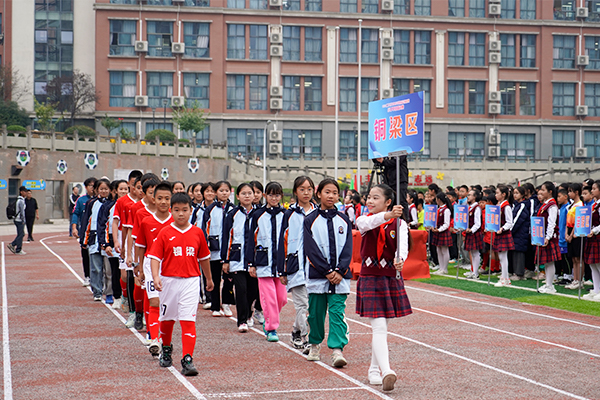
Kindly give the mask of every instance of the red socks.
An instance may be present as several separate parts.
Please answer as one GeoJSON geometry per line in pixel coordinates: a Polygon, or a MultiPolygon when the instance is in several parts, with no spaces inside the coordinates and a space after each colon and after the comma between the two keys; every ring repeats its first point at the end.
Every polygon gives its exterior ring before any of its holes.
{"type": "Polygon", "coordinates": [[[192,356],[194,351],[196,339],[196,330],[194,321],[180,321],[182,332],[182,354],[184,355],[188,354],[192,356]]]}
{"type": "Polygon", "coordinates": [[[171,320],[168,320],[164,321],[160,321],[159,326],[159,333],[160,341],[165,345],[170,346],[172,342],[172,335],[175,322],[175,321],[171,320]]]}
{"type": "Polygon", "coordinates": [[[496,272],[496,271],[500,271],[500,262],[501,261],[492,259],[491,266],[491,271],[496,272]]]}
{"type": "Polygon", "coordinates": [[[158,338],[159,332],[159,313],[160,307],[154,307],[150,306],[148,315],[147,324],[147,329],[152,339],[158,338]]]}
{"type": "Polygon", "coordinates": [[[134,299],[136,312],[143,312],[143,307],[145,292],[140,286],[136,285],[134,285],[134,291],[133,295],[134,299]]]}
{"type": "Polygon", "coordinates": [[[125,298],[127,298],[127,284],[121,277],[120,282],[120,283],[122,291],[122,296],[125,298]]]}
{"type": "MultiPolygon", "coordinates": [[[[149,305],[149,300],[145,290],[144,293],[143,303],[144,319],[145,317],[146,326],[149,327],[149,310],[150,306],[149,305]]],[[[153,338],[152,335],[151,338],[153,338]]]]}

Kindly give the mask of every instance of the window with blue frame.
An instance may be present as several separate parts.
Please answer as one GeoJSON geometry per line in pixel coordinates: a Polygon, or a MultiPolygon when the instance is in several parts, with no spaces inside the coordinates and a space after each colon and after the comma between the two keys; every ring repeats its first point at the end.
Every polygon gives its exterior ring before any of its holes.
{"type": "Polygon", "coordinates": [[[506,157],[512,161],[524,161],[528,158],[534,161],[535,157],[535,134],[505,133],[501,133],[500,157],[506,157]]]}
{"type": "Polygon", "coordinates": [[[245,109],[245,75],[227,75],[227,100],[226,109],[237,109],[241,110],[245,109]]]}
{"type": "Polygon", "coordinates": [[[340,78],[339,87],[340,85],[339,103],[340,101],[340,112],[356,112],[357,102],[357,78],[340,78]]]}
{"type": "Polygon", "coordinates": [[[189,140],[190,142],[194,142],[194,137],[197,145],[205,145],[209,143],[210,135],[210,125],[206,125],[202,131],[196,133],[192,131],[187,131],[181,130],[181,138],[189,140]]]}
{"type": "MultiPolygon", "coordinates": [[[[339,143],[339,160],[346,160],[355,161],[357,160],[358,134],[356,130],[340,130],[339,143]]],[[[361,131],[361,160],[365,161],[368,160],[368,131],[361,131]]]]}
{"type": "Polygon", "coordinates": [[[506,19],[515,19],[516,17],[516,0],[501,0],[501,18],[506,19]]]}
{"type": "Polygon", "coordinates": [[[536,18],[536,0],[520,0],[520,19],[527,20],[535,20],[536,18]]]}
{"type": "Polygon", "coordinates": [[[449,32],[448,45],[448,65],[459,66],[464,65],[465,34],[461,32],[449,32]]]}
{"type": "Polygon", "coordinates": [[[186,100],[189,105],[197,104],[199,108],[208,109],[210,106],[209,100],[210,90],[210,73],[184,73],[183,76],[184,92],[186,100]]]}
{"type": "Polygon", "coordinates": [[[485,114],[485,81],[469,81],[469,114],[485,114]]]}
{"type": "Polygon", "coordinates": [[[585,69],[592,69],[596,70],[600,69],[600,36],[585,36],[585,52],[589,57],[589,64],[585,69]]]}
{"type": "Polygon", "coordinates": [[[351,13],[357,13],[358,11],[357,0],[340,0],[340,12],[351,13]]]}
{"type": "Polygon", "coordinates": [[[600,158],[600,131],[596,130],[586,130],[584,133],[584,145],[587,149],[587,157],[592,158],[600,158]]]}
{"type": "Polygon", "coordinates": [[[585,83],[585,103],[588,107],[588,115],[596,117],[600,116],[600,84],[585,83]]]}
{"type": "Polygon", "coordinates": [[[318,11],[318,12],[322,11],[322,0],[305,0],[305,10],[308,11],[318,11]]]}
{"type": "Polygon", "coordinates": [[[184,6],[188,6],[205,7],[209,7],[210,5],[210,0],[185,0],[184,2],[184,6]]]}
{"type": "Polygon", "coordinates": [[[357,28],[340,28],[340,62],[357,62],[357,28]]]}
{"type": "Polygon", "coordinates": [[[569,20],[571,21],[575,19],[575,14],[577,5],[575,0],[554,0],[554,20],[569,20]]]}
{"type": "Polygon", "coordinates": [[[227,8],[231,8],[244,9],[246,0],[227,0],[227,8]]]}
{"type": "Polygon", "coordinates": [[[267,108],[268,97],[267,82],[267,75],[249,75],[249,88],[250,92],[249,99],[249,104],[250,110],[266,110],[267,108]]]}
{"type": "Polygon", "coordinates": [[[250,9],[268,9],[268,0],[250,0],[250,9]]]}
{"type": "Polygon", "coordinates": [[[304,61],[322,61],[322,27],[305,27],[305,38],[304,61]]]}
{"type": "Polygon", "coordinates": [[[470,32],[469,35],[469,66],[485,66],[485,58],[486,54],[485,49],[486,33],[474,33],[470,32]]]}
{"type": "Polygon", "coordinates": [[[465,0],[448,0],[448,15],[452,17],[464,17],[465,15],[465,0]]]}
{"type": "Polygon", "coordinates": [[[515,82],[499,82],[499,86],[501,97],[501,115],[515,115],[516,111],[516,86],[515,82]]]}
{"type": "Polygon", "coordinates": [[[424,92],[424,113],[430,113],[430,92],[431,80],[427,79],[414,79],[413,82],[413,92],[424,92]]]}
{"type": "MultiPolygon", "coordinates": [[[[122,122],[120,127],[118,130],[121,134],[122,139],[133,139],[137,138],[137,123],[135,122],[122,122]]],[[[111,133],[111,135],[116,136],[117,130],[115,130],[111,133]]]]}
{"type": "Polygon", "coordinates": [[[266,25],[250,25],[250,39],[249,54],[249,58],[255,60],[268,60],[268,26],[266,25]]]}
{"type": "Polygon", "coordinates": [[[378,42],[378,36],[379,32],[378,29],[362,29],[361,54],[361,59],[363,63],[379,63],[378,50],[379,49],[378,42]]]}
{"type": "Polygon", "coordinates": [[[464,96],[464,89],[465,85],[463,80],[448,80],[448,114],[464,114],[464,105],[465,101],[464,96]]]}
{"type": "MultiPolygon", "coordinates": [[[[171,123],[157,122],[154,123],[148,122],[145,125],[145,133],[147,134],[152,131],[156,129],[164,129],[173,132],[173,124],[171,123]]],[[[158,122],[158,117],[157,120],[158,122]]]]}
{"type": "Polygon", "coordinates": [[[290,111],[296,111],[300,110],[300,77],[296,76],[283,76],[283,110],[290,111]]]}
{"type": "Polygon", "coordinates": [[[292,11],[299,11],[300,9],[300,0],[283,0],[282,4],[282,8],[283,10],[292,11]]]}
{"type": "Polygon", "coordinates": [[[184,22],[184,32],[185,54],[186,57],[195,58],[206,58],[210,56],[209,49],[209,37],[210,23],[184,22]]]}
{"type": "Polygon", "coordinates": [[[304,111],[322,111],[322,77],[304,77],[304,111]]]}
{"type": "Polygon", "coordinates": [[[173,22],[169,21],[148,21],[147,23],[148,55],[155,57],[172,57],[171,49],[173,29],[173,22]]]}
{"type": "Polygon", "coordinates": [[[321,130],[308,130],[284,129],[282,142],[283,146],[283,157],[289,159],[296,159],[302,156],[306,159],[321,159],[321,130]]]}
{"type": "Polygon", "coordinates": [[[537,35],[531,35],[521,34],[521,50],[520,65],[521,67],[532,68],[536,67],[536,45],[537,35]]]}
{"type": "Polygon", "coordinates": [[[163,100],[168,100],[168,105],[170,105],[173,94],[173,72],[147,72],[147,85],[148,105],[152,108],[164,108],[163,100]]]}
{"type": "Polygon", "coordinates": [[[575,100],[575,83],[558,83],[554,82],[556,83],[552,83],[553,87],[553,116],[574,116],[575,100]]]}
{"type": "Polygon", "coordinates": [[[485,18],[485,8],[486,4],[485,0],[470,0],[469,3],[469,17],[474,18],[485,18]]]}
{"type": "Polygon", "coordinates": [[[458,159],[463,156],[465,160],[480,160],[484,157],[485,149],[485,134],[477,132],[448,132],[448,154],[450,159],[458,159]]]}
{"type": "Polygon", "coordinates": [[[245,40],[245,25],[241,24],[228,24],[227,27],[228,36],[227,45],[227,58],[232,59],[244,59],[246,55],[245,40]]]}
{"type": "Polygon", "coordinates": [[[573,157],[575,153],[575,130],[553,130],[553,138],[552,153],[552,157],[560,159],[573,157]]]}
{"type": "Polygon", "coordinates": [[[368,103],[379,99],[379,91],[378,87],[379,79],[377,78],[361,78],[361,85],[362,88],[361,93],[361,111],[368,111],[368,103]]]}
{"type": "Polygon", "coordinates": [[[431,14],[431,0],[415,0],[414,5],[414,14],[418,16],[430,16],[431,14]]]}
{"type": "Polygon", "coordinates": [[[137,72],[129,71],[110,71],[110,88],[109,107],[135,107],[134,103],[136,92],[137,72]]]}
{"type": "Polygon", "coordinates": [[[410,31],[406,30],[394,30],[394,63],[399,64],[410,64],[410,31]]]}
{"type": "Polygon", "coordinates": [[[431,136],[429,131],[425,131],[423,137],[423,149],[421,152],[417,152],[409,154],[408,157],[409,160],[416,160],[417,158],[422,159],[429,159],[430,157],[430,136],[431,136]]]}
{"type": "Polygon", "coordinates": [[[264,129],[237,129],[227,128],[227,142],[229,154],[234,156],[241,155],[249,159],[253,159],[257,157],[262,158],[263,152],[264,129]]]}
{"type": "Polygon", "coordinates": [[[500,34],[501,48],[501,67],[516,67],[516,47],[515,34],[500,34]]]}
{"type": "Polygon", "coordinates": [[[520,109],[520,115],[528,116],[532,116],[536,115],[536,82],[521,82],[519,85],[520,109]]]}
{"type": "Polygon", "coordinates": [[[589,12],[588,18],[586,18],[586,22],[599,22],[600,20],[600,0],[588,0],[587,5],[589,12]]]}
{"type": "Polygon", "coordinates": [[[147,0],[147,4],[150,5],[172,5],[172,0],[147,0]]]}
{"type": "Polygon", "coordinates": [[[110,44],[109,55],[135,56],[135,50],[134,45],[136,33],[136,28],[137,22],[134,20],[110,20],[110,44]]]}
{"type": "Polygon", "coordinates": [[[300,61],[300,46],[301,26],[283,26],[283,60],[290,61],[300,61]]]}
{"type": "Polygon", "coordinates": [[[395,0],[394,3],[394,7],[393,14],[400,15],[410,15],[410,0],[395,0]]]}
{"type": "Polygon", "coordinates": [[[570,69],[575,68],[575,50],[576,36],[566,35],[554,35],[553,38],[554,45],[553,48],[553,68],[570,69]]]}
{"type": "Polygon", "coordinates": [[[394,92],[394,97],[404,95],[410,94],[411,93],[410,88],[410,79],[392,79],[392,85],[394,92]]]}
{"type": "Polygon", "coordinates": [[[362,13],[371,13],[375,14],[379,12],[378,6],[379,2],[379,0],[362,0],[362,13]]]}
{"type": "Polygon", "coordinates": [[[415,50],[414,61],[415,64],[431,64],[431,31],[415,31],[414,34],[415,45],[414,46],[415,50]]]}

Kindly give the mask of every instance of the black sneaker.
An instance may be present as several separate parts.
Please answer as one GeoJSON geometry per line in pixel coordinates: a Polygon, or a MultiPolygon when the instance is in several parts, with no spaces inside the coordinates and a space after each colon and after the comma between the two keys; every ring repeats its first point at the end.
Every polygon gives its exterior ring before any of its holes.
{"type": "Polygon", "coordinates": [[[168,345],[162,345],[162,349],[161,353],[159,357],[159,365],[162,367],[167,368],[172,366],[172,355],[173,347],[172,345],[166,346],[168,345]]]}
{"type": "Polygon", "coordinates": [[[143,314],[138,312],[136,312],[135,322],[134,327],[138,331],[143,329],[143,314]]]}
{"type": "Polygon", "coordinates": [[[292,332],[291,337],[291,342],[293,346],[297,349],[304,349],[304,346],[301,335],[301,332],[297,331],[299,332],[292,332]]]}
{"type": "Polygon", "coordinates": [[[181,361],[182,369],[181,373],[185,376],[194,376],[198,375],[198,371],[193,364],[193,360],[191,356],[192,355],[186,354],[182,360],[181,361]]]}
{"type": "Polygon", "coordinates": [[[562,286],[567,285],[572,283],[572,281],[568,279],[564,279],[564,278],[560,280],[557,283],[557,284],[562,286]]]}

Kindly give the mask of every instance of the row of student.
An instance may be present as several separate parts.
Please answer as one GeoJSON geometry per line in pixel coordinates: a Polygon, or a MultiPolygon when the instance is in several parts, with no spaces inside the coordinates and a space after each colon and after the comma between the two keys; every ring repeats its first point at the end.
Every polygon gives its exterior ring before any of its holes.
{"type": "MultiPolygon", "coordinates": [[[[89,198],[82,200],[83,213],[76,216],[82,221],[78,234],[91,262],[90,279],[95,300],[100,300],[103,289],[109,303],[118,293],[116,280],[102,282],[104,257],[117,260],[111,262],[112,277],[119,276],[112,265],[119,265],[123,271],[121,285],[135,317],[128,320],[128,324],[142,329],[142,311],[146,314],[150,353],[160,355],[160,365],[166,367],[172,364],[171,334],[175,320],[181,321],[183,350],[182,372],[187,375],[197,374],[192,358],[195,344],[195,317],[200,297],[200,275],[206,278],[206,290],[210,292],[213,312],[221,312],[220,288],[222,275],[231,277],[235,299],[230,302],[236,304],[239,332],[245,332],[251,315],[250,307],[258,292],[264,309],[264,330],[269,341],[278,341],[279,315],[290,291],[296,310],[296,317],[292,329],[292,343],[306,350],[310,361],[320,360],[320,345],[325,337],[325,317],[329,314],[328,347],[332,349],[332,365],[341,367],[347,364],[342,352],[348,341],[348,328],[345,321],[345,303],[350,290],[352,243],[351,222],[336,207],[340,188],[335,180],[325,179],[316,189],[309,177],[298,177],[294,183],[295,206],[287,211],[281,207],[282,189],[280,184],[272,182],[265,189],[265,207],[256,207],[256,186],[241,183],[236,190],[237,206],[227,200],[232,187],[225,181],[211,187],[216,194],[216,200],[207,206],[207,186],[202,194],[201,230],[189,221],[198,222],[199,206],[183,193],[172,194],[173,185],[160,181],[152,174],[143,175],[134,170],[127,182],[102,180],[85,182],[89,198]],[[252,279],[257,279],[258,288],[253,286],[252,279]]],[[[387,319],[411,314],[411,310],[401,276],[396,276],[408,254],[409,238],[407,223],[400,219],[402,206],[393,207],[393,191],[385,185],[378,185],[370,191],[367,202],[370,214],[357,217],[356,224],[364,237],[361,249],[363,264],[357,290],[357,313],[370,319],[373,327],[373,357],[368,374],[371,384],[382,384],[385,391],[393,388],[396,376],[390,367],[387,346],[387,319]],[[396,244],[396,235],[400,235],[400,250],[396,244]]]]}

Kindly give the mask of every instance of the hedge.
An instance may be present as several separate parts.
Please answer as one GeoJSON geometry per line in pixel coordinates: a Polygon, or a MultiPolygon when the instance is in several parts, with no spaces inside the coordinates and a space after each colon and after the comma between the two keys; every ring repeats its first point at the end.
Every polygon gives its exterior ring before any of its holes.
{"type": "Polygon", "coordinates": [[[177,138],[177,136],[172,132],[168,130],[164,129],[156,129],[147,133],[145,137],[145,141],[155,142],[157,138],[162,142],[174,142],[177,138]]]}
{"type": "Polygon", "coordinates": [[[93,129],[87,126],[81,125],[76,125],[78,126],[73,126],[66,129],[64,133],[66,135],[74,135],[74,131],[77,130],[80,137],[82,136],[91,137],[95,137],[97,132],[93,129]]]}

